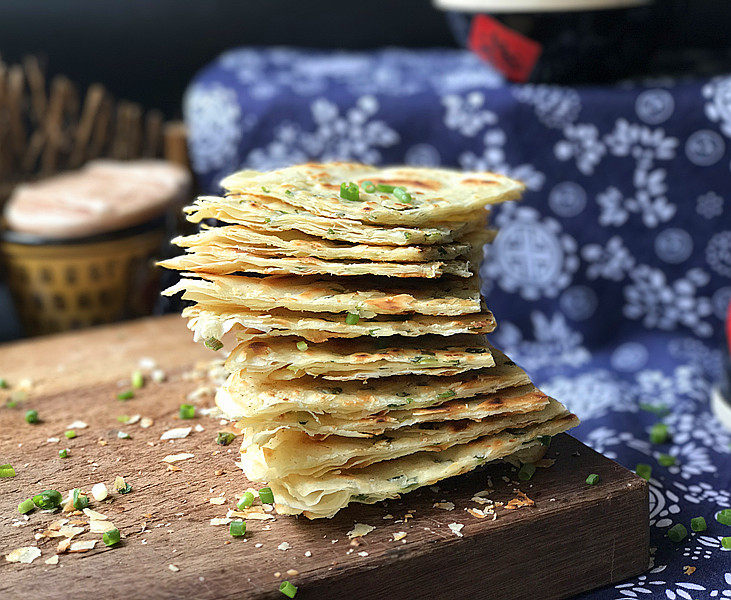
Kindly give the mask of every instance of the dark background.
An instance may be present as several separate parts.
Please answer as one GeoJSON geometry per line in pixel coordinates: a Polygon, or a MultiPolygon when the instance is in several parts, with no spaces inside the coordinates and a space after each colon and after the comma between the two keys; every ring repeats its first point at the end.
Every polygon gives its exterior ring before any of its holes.
{"type": "MultiPolygon", "coordinates": [[[[178,117],[181,96],[188,81],[197,70],[226,49],[244,45],[283,45],[360,49],[387,46],[420,47],[456,45],[443,13],[432,7],[430,0],[224,0],[194,1],[182,0],[5,0],[0,3],[0,54],[6,62],[14,62],[30,52],[45,55],[49,74],[63,73],[82,86],[99,80],[116,96],[140,102],[147,107],[162,108],[169,117],[178,117]]],[[[726,48],[731,27],[731,2],[727,0],[658,0],[662,24],[659,43],[666,48],[693,47],[716,49],[726,48]]]]}

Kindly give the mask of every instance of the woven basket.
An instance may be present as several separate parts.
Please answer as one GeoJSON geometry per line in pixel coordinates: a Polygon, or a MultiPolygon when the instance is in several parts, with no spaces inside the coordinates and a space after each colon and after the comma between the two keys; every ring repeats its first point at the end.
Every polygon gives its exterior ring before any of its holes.
{"type": "Polygon", "coordinates": [[[27,335],[45,334],[110,322],[125,318],[150,314],[157,295],[159,274],[153,265],[153,258],[158,257],[167,237],[163,223],[156,227],[116,234],[113,238],[94,241],[66,243],[26,243],[13,240],[3,240],[0,245],[9,286],[19,317],[27,335]]]}

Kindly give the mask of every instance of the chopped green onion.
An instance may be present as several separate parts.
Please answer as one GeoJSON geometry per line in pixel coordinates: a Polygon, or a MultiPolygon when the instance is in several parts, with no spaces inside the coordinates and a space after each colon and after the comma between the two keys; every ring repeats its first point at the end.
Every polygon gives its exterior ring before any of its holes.
{"type": "Polygon", "coordinates": [[[118,399],[124,401],[134,398],[134,391],[130,389],[118,393],[117,396],[118,399]]]}
{"type": "Polygon", "coordinates": [[[36,508],[33,499],[29,498],[20,503],[18,506],[18,510],[20,514],[27,514],[36,508]]]}
{"type": "Polygon", "coordinates": [[[15,469],[9,464],[0,465],[0,478],[7,478],[16,476],[15,469]]]}
{"type": "Polygon", "coordinates": [[[65,459],[66,457],[67,459],[70,454],[70,450],[66,448],[67,449],[60,449],[58,453],[60,458],[65,459]]]}
{"type": "Polygon", "coordinates": [[[724,525],[731,526],[731,508],[727,509],[724,509],[718,512],[715,517],[718,522],[724,525]]]}
{"type": "Polygon", "coordinates": [[[117,421],[124,424],[128,422],[130,420],[130,416],[126,415],[119,415],[121,416],[117,416],[117,421]]]}
{"type": "Polygon", "coordinates": [[[677,543],[683,540],[687,535],[687,529],[682,524],[678,523],[669,529],[667,533],[668,538],[672,541],[677,543]]]}
{"type": "Polygon", "coordinates": [[[346,200],[351,201],[361,201],[359,194],[359,190],[357,184],[350,182],[342,182],[340,188],[340,197],[346,200]]]}
{"type": "Polygon", "coordinates": [[[361,183],[361,187],[368,193],[373,193],[376,191],[376,187],[374,183],[371,181],[366,180],[361,183]]]}
{"type": "Polygon", "coordinates": [[[650,403],[640,402],[639,407],[641,410],[655,414],[661,417],[666,416],[670,412],[667,406],[663,404],[659,404],[655,405],[650,403]]]}
{"type": "Polygon", "coordinates": [[[204,342],[205,346],[212,350],[217,351],[223,348],[223,343],[215,337],[209,337],[204,342]]]}
{"type": "Polygon", "coordinates": [[[288,189],[286,190],[285,191],[285,195],[292,197],[294,194],[292,190],[288,189]]]}
{"type": "Polygon", "coordinates": [[[662,466],[667,467],[672,466],[676,464],[676,458],[671,455],[662,453],[658,457],[658,463],[662,466]]]}
{"type": "Polygon", "coordinates": [[[300,351],[306,351],[308,348],[308,344],[304,341],[298,341],[296,345],[297,349],[300,351]]]}
{"type": "Polygon", "coordinates": [[[376,190],[380,192],[390,193],[394,193],[395,186],[390,185],[386,184],[376,184],[376,190]]]}
{"type": "Polygon", "coordinates": [[[590,485],[595,485],[599,482],[600,478],[601,477],[597,474],[590,474],[586,479],[586,483],[590,485]]]}
{"type": "Polygon", "coordinates": [[[265,193],[269,193],[270,190],[266,187],[265,186],[261,186],[261,190],[265,193]]]}
{"type": "Polygon", "coordinates": [[[650,479],[652,471],[652,467],[648,464],[640,463],[636,465],[635,473],[640,477],[646,480],[650,479]]]}
{"type": "Polygon", "coordinates": [[[358,314],[354,313],[348,313],[346,316],[345,321],[347,325],[355,325],[359,323],[360,317],[358,314]]]}
{"type": "Polygon", "coordinates": [[[64,432],[65,437],[68,439],[72,439],[78,436],[77,435],[75,431],[76,430],[68,430],[64,432]]]}
{"type": "Polygon", "coordinates": [[[295,598],[298,588],[292,584],[288,581],[285,581],[280,584],[279,591],[283,594],[289,598],[295,598]]]}
{"type": "Polygon", "coordinates": [[[393,192],[394,196],[403,203],[413,204],[413,199],[411,195],[402,187],[396,187],[393,192]]]}
{"type": "Polygon", "coordinates": [[[251,507],[254,501],[254,495],[251,491],[247,491],[242,496],[237,504],[237,508],[240,510],[251,507]]]}
{"type": "Polygon", "coordinates": [[[9,385],[6,379],[0,377],[0,389],[6,389],[10,386],[9,385]]]}
{"type": "Polygon", "coordinates": [[[552,436],[548,435],[542,435],[537,438],[541,445],[546,446],[550,446],[552,440],[552,436]]]}
{"type": "Polygon", "coordinates": [[[696,517],[692,518],[690,523],[692,531],[697,532],[701,532],[707,530],[707,525],[704,517],[696,517]]]}
{"type": "Polygon", "coordinates": [[[179,408],[179,417],[182,419],[191,419],[195,417],[195,406],[190,404],[181,404],[179,408]]]}
{"type": "Polygon", "coordinates": [[[32,500],[36,506],[42,509],[54,509],[61,505],[63,499],[61,493],[55,490],[46,490],[36,495],[32,499],[32,500]]]}
{"type": "Polygon", "coordinates": [[[328,228],[327,232],[329,236],[330,235],[334,235],[335,234],[335,230],[332,228],[328,228]]]}
{"type": "Polygon", "coordinates": [[[119,530],[115,528],[108,531],[103,534],[102,539],[106,546],[112,546],[120,542],[121,536],[119,530]]]}
{"type": "Polygon", "coordinates": [[[650,431],[650,441],[654,444],[661,444],[667,442],[669,438],[669,434],[667,425],[663,423],[657,423],[653,425],[650,431]]]}
{"type": "Polygon", "coordinates": [[[216,443],[223,446],[227,446],[235,439],[235,435],[231,432],[220,431],[217,432],[216,443]]]}
{"type": "Polygon", "coordinates": [[[456,392],[453,390],[450,390],[437,394],[437,399],[442,400],[450,399],[451,398],[455,396],[456,396],[456,392]]]}
{"type": "Polygon", "coordinates": [[[246,529],[246,525],[245,521],[241,520],[235,520],[230,522],[229,531],[230,535],[234,537],[241,537],[245,535],[246,529]]]}
{"type": "Polygon", "coordinates": [[[39,418],[38,413],[36,410],[28,410],[25,414],[25,419],[27,423],[31,424],[35,424],[39,422],[39,418]]]}
{"type": "Polygon", "coordinates": [[[262,502],[266,504],[274,504],[274,496],[270,487],[264,487],[259,490],[259,496],[262,502]]]}
{"type": "Polygon", "coordinates": [[[728,537],[723,537],[721,540],[721,544],[724,549],[731,549],[731,537],[726,536],[728,537]]]}
{"type": "Polygon", "coordinates": [[[141,371],[138,370],[133,373],[131,377],[131,384],[133,388],[138,389],[142,388],[144,385],[144,377],[141,371]]]}
{"type": "Polygon", "coordinates": [[[81,494],[79,489],[74,489],[72,492],[72,497],[73,505],[76,510],[82,510],[89,506],[89,500],[87,495],[81,494]]]}
{"type": "Polygon", "coordinates": [[[9,399],[6,402],[5,406],[8,408],[15,408],[17,405],[17,401],[9,399]]]}
{"type": "Polygon", "coordinates": [[[522,481],[527,481],[531,479],[536,470],[536,466],[532,463],[524,463],[520,468],[518,472],[518,478],[522,481]]]}

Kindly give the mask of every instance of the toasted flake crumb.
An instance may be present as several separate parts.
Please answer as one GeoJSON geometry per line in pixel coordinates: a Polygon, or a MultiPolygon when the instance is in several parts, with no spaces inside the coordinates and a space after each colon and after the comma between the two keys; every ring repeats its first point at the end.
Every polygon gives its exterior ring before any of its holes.
{"type": "Polygon", "coordinates": [[[71,543],[71,540],[68,538],[66,538],[62,540],[57,544],[57,552],[60,553],[64,553],[68,551],[71,543]]]}
{"type": "Polygon", "coordinates": [[[255,546],[255,548],[260,548],[264,545],[261,543],[256,543],[255,546]]]}
{"type": "Polygon", "coordinates": [[[364,551],[360,551],[362,552],[358,552],[358,555],[362,557],[367,557],[369,555],[368,552],[364,551]]]}
{"type": "Polygon", "coordinates": [[[174,463],[180,461],[189,459],[194,457],[194,454],[190,453],[181,453],[175,454],[165,456],[162,460],[162,462],[170,463],[174,463]]]}
{"type": "Polygon", "coordinates": [[[47,443],[57,443],[61,440],[57,437],[50,437],[46,439],[47,443]]]}
{"type": "Polygon", "coordinates": [[[230,523],[232,519],[228,517],[224,517],[220,518],[211,518],[210,521],[210,525],[215,526],[222,525],[226,525],[230,523]]]}
{"type": "Polygon", "coordinates": [[[278,571],[274,573],[274,577],[277,578],[281,577],[281,572],[278,571]]]}
{"type": "Polygon", "coordinates": [[[14,550],[5,556],[6,561],[26,564],[30,564],[37,558],[41,556],[41,550],[35,546],[30,546],[28,547],[21,547],[14,550]]]}
{"type": "Polygon", "coordinates": [[[89,524],[91,533],[100,533],[102,534],[114,529],[116,529],[114,525],[111,521],[105,520],[92,520],[89,524]]]}
{"type": "Polygon", "coordinates": [[[178,572],[181,570],[177,566],[173,564],[169,564],[168,567],[169,570],[173,572],[178,572]]]}
{"type": "Polygon", "coordinates": [[[277,549],[285,551],[289,549],[290,548],[290,544],[287,542],[282,542],[277,548],[277,549]]]}
{"type": "Polygon", "coordinates": [[[693,574],[696,570],[696,567],[692,566],[684,566],[683,569],[684,574],[689,576],[693,574]]]}
{"type": "Polygon", "coordinates": [[[190,433],[193,427],[182,427],[178,428],[174,428],[166,431],[160,436],[160,440],[164,440],[181,439],[186,438],[190,433]]]}
{"type": "Polygon", "coordinates": [[[459,537],[463,537],[463,534],[461,532],[464,526],[464,524],[460,524],[455,522],[453,523],[448,524],[449,529],[456,535],[459,537]]]}
{"type": "Polygon", "coordinates": [[[438,502],[434,503],[433,507],[445,510],[450,511],[454,510],[455,506],[454,502],[444,501],[442,502],[438,502]]]}
{"type": "Polygon", "coordinates": [[[84,429],[88,427],[88,424],[83,421],[79,420],[78,420],[68,425],[66,429],[84,429]]]}
{"type": "Polygon", "coordinates": [[[109,518],[103,514],[89,508],[83,509],[83,513],[92,520],[106,520],[109,518]]]}
{"type": "Polygon", "coordinates": [[[470,514],[475,517],[480,518],[485,518],[486,516],[485,512],[479,509],[471,508],[467,508],[464,510],[470,514]]]}
{"type": "Polygon", "coordinates": [[[215,497],[209,499],[209,503],[212,504],[217,505],[221,505],[225,504],[226,500],[224,497],[215,497]]]}
{"type": "Polygon", "coordinates": [[[50,557],[43,562],[48,565],[57,565],[59,562],[59,557],[57,554],[51,557],[50,557]]]}
{"type": "Polygon", "coordinates": [[[152,418],[146,417],[142,417],[140,421],[140,427],[144,429],[146,429],[152,426],[154,422],[152,418]]]}
{"type": "Polygon", "coordinates": [[[203,426],[199,424],[196,424],[194,428],[195,431],[201,433],[199,432],[203,432],[205,430],[203,426]]]}
{"type": "Polygon", "coordinates": [[[353,528],[353,529],[347,532],[348,539],[351,539],[364,536],[368,534],[373,531],[376,527],[366,524],[360,523],[356,523],[353,528]]]}
{"type": "Polygon", "coordinates": [[[72,553],[81,552],[85,552],[94,549],[95,546],[98,540],[85,540],[81,541],[72,542],[70,546],[68,551],[72,553]]]}
{"type": "Polygon", "coordinates": [[[305,558],[306,557],[311,557],[312,555],[311,551],[309,551],[309,550],[304,553],[305,558]]]}
{"type": "Polygon", "coordinates": [[[287,575],[293,577],[298,575],[299,573],[297,570],[293,569],[288,569],[286,572],[287,575]]]}
{"type": "Polygon", "coordinates": [[[406,537],[407,533],[408,532],[402,531],[398,532],[392,533],[393,537],[393,541],[397,541],[402,540],[406,537]]]}

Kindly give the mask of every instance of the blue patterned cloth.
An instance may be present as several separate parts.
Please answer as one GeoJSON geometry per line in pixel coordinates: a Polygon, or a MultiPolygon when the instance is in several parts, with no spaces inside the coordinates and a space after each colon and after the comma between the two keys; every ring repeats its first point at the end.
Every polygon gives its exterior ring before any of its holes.
{"type": "Polygon", "coordinates": [[[709,412],[709,394],[722,372],[723,320],[731,295],[731,76],[685,83],[666,79],[598,88],[506,85],[497,74],[467,52],[386,50],[366,53],[322,52],[275,48],[231,50],[197,75],[184,102],[192,162],[204,190],[216,192],[219,177],[241,167],[268,169],[308,160],[350,159],[369,163],[453,166],[502,172],[523,180],[529,188],[522,203],[510,203],[496,210],[494,220],[501,230],[483,265],[484,292],[500,323],[493,340],[528,370],[545,391],[561,400],[584,421],[573,433],[589,445],[633,470],[637,463],[652,464],[650,521],[653,559],[651,569],[641,577],[585,595],[605,599],[640,598],[731,598],[731,553],[720,544],[731,531],[713,518],[719,509],[731,507],[731,436],[709,412]],[[671,443],[650,444],[647,431],[662,417],[640,408],[643,403],[667,406],[671,443]],[[690,533],[682,543],[671,543],[665,533],[673,523],[683,523],[690,533]],[[703,515],[709,528],[700,534],[690,531],[690,518],[703,515]],[[657,462],[660,452],[676,456],[677,464],[666,468],[657,462]]]}

